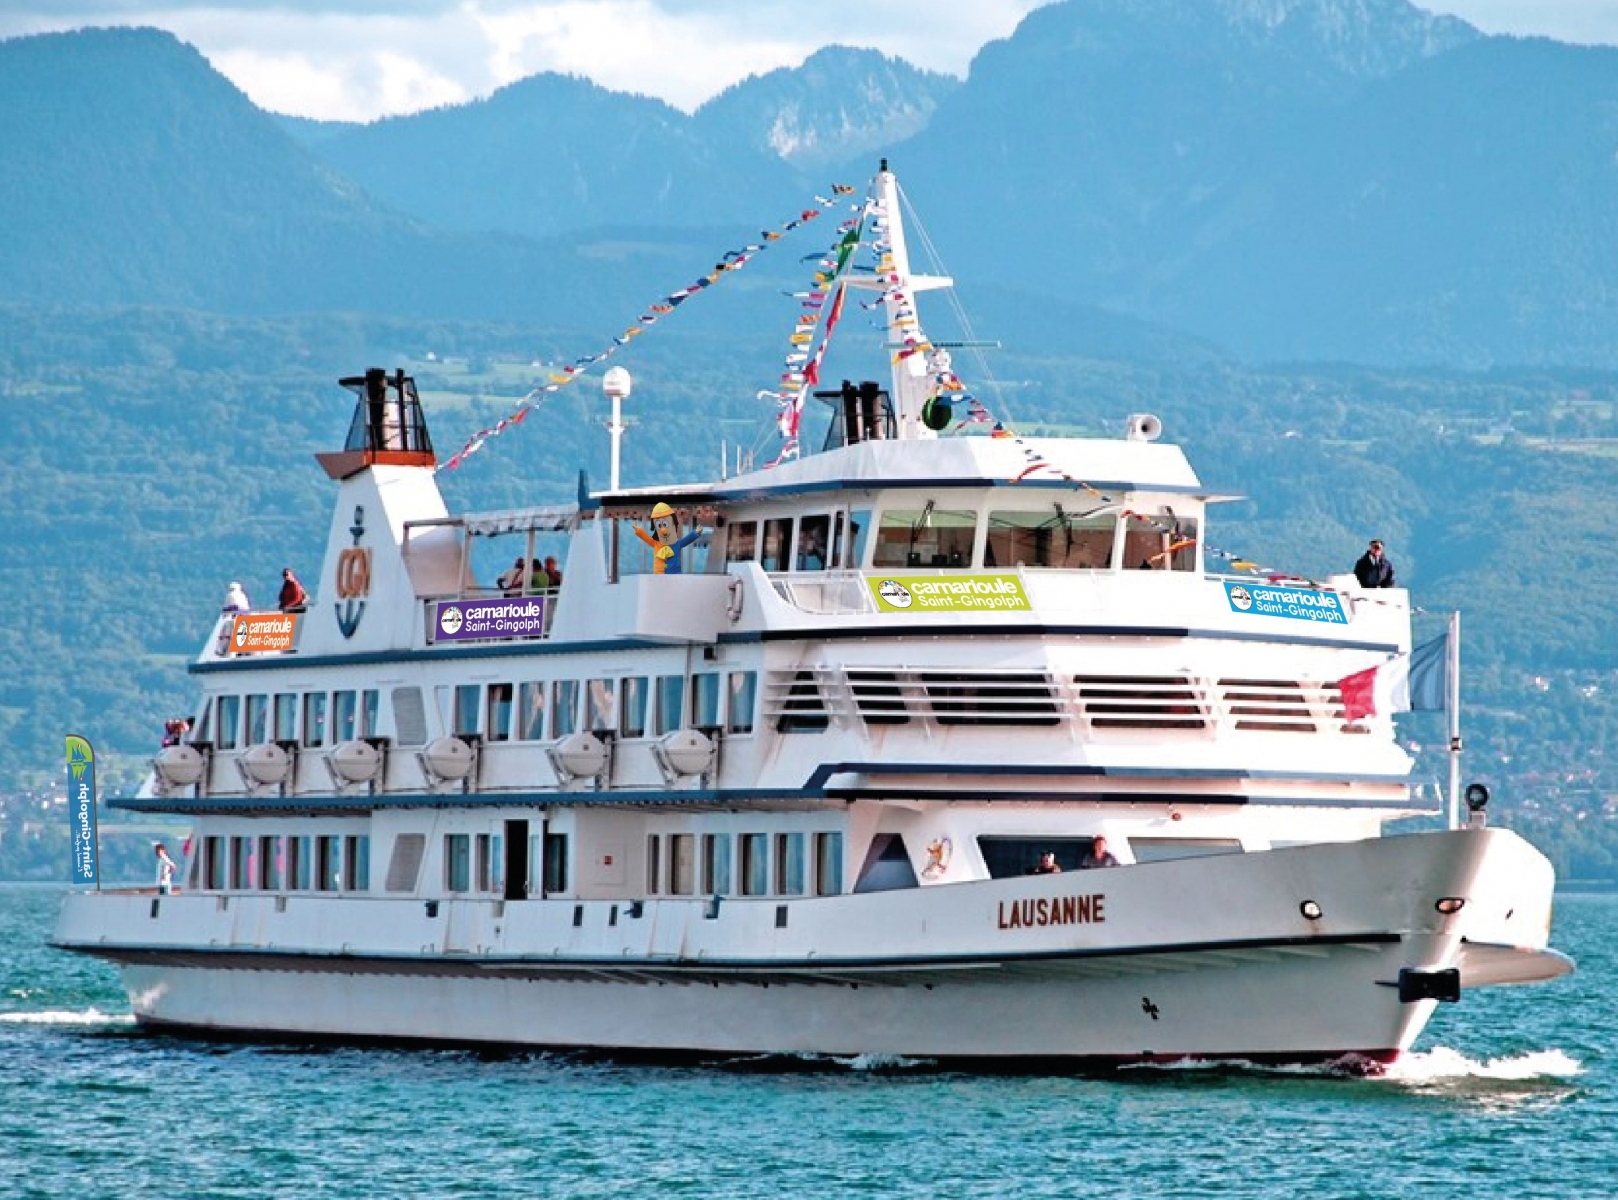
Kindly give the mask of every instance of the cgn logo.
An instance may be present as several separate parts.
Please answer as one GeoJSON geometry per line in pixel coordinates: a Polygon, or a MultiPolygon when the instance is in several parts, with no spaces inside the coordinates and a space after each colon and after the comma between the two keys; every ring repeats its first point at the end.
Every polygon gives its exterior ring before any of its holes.
{"type": "Polygon", "coordinates": [[[233,632],[235,649],[239,652],[245,649],[248,639],[248,624],[244,621],[237,621],[233,632]]]}
{"type": "Polygon", "coordinates": [[[463,623],[463,617],[460,607],[453,605],[446,605],[441,610],[439,620],[440,629],[445,633],[452,636],[460,631],[463,623]]]}
{"type": "Polygon", "coordinates": [[[1237,610],[1246,611],[1252,607],[1253,600],[1249,591],[1244,587],[1237,585],[1229,588],[1228,594],[1231,603],[1237,610]]]}
{"type": "Polygon", "coordinates": [[[910,607],[912,603],[912,596],[909,590],[896,580],[890,579],[881,580],[878,590],[881,599],[888,604],[900,609],[910,607]]]}

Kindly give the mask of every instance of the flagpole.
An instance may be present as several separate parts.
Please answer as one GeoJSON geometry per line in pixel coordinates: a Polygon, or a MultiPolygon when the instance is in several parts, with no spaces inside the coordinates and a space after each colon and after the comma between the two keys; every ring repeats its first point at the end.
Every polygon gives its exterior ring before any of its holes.
{"type": "Polygon", "coordinates": [[[1449,773],[1448,826],[1451,830],[1460,828],[1460,757],[1462,746],[1460,727],[1460,610],[1451,612],[1449,622],[1446,673],[1446,705],[1449,729],[1449,773]]]}

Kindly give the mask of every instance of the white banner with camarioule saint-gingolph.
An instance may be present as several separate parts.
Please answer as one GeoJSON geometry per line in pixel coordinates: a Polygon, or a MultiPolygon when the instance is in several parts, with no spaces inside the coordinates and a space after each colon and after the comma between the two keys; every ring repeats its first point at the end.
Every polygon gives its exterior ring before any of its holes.
{"type": "Polygon", "coordinates": [[[916,613],[1029,610],[1031,606],[1019,576],[1011,573],[992,573],[967,576],[926,575],[867,575],[866,579],[880,611],[890,613],[916,613]]]}

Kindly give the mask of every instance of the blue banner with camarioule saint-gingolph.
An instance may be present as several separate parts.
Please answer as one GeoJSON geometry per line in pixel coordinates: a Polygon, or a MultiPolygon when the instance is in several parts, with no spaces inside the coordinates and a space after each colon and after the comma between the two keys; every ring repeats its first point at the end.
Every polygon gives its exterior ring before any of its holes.
{"type": "Polygon", "coordinates": [[[98,865],[98,843],[96,823],[94,758],[90,743],[84,738],[74,735],[66,735],[68,802],[72,848],[71,882],[76,885],[99,886],[98,865]]]}

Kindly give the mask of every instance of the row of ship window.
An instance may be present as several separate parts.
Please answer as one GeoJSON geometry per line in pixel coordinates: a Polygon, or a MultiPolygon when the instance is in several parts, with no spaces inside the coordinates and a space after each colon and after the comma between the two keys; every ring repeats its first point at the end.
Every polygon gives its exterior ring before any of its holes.
{"type": "Polygon", "coordinates": [[[708,834],[652,834],[647,837],[646,888],[649,895],[689,896],[694,895],[789,896],[842,894],[843,834],[835,831],[809,833],[793,831],[774,833],[708,834]]]}
{"type": "MultiPolygon", "coordinates": [[[[833,895],[842,893],[843,836],[841,831],[780,833],[652,834],[647,837],[646,890],[649,895],[691,896],[696,895],[782,896],[833,895]]],[[[364,892],[370,889],[370,835],[204,836],[190,869],[190,887],[212,891],[313,892],[364,892]]],[[[512,866],[500,833],[453,833],[443,835],[442,886],[450,894],[476,893],[509,895],[507,873],[512,866]]],[[[527,858],[519,861],[518,894],[555,895],[568,890],[568,835],[548,832],[527,838],[527,858]]],[[[425,835],[405,834],[396,839],[386,890],[414,892],[425,835]]]]}
{"type": "Polygon", "coordinates": [[[370,887],[370,835],[345,835],[290,835],[208,836],[201,839],[199,851],[190,864],[190,887],[210,890],[265,891],[364,892],[370,887]]]}
{"type": "MultiPolygon", "coordinates": [[[[630,738],[660,736],[688,726],[739,735],[753,732],[758,686],[756,671],[680,675],[467,684],[442,689],[452,731],[456,736],[476,736],[491,742],[558,739],[581,730],[630,738]]],[[[206,708],[193,740],[227,750],[274,741],[312,748],[380,735],[379,693],[376,689],[222,695],[206,708]]]]}
{"type": "Polygon", "coordinates": [[[193,738],[197,742],[210,743],[223,750],[272,742],[299,742],[309,748],[379,735],[379,691],[372,689],[325,692],[223,695],[206,708],[193,738]]]}
{"type": "Polygon", "coordinates": [[[554,740],[577,732],[610,733],[622,738],[661,736],[688,726],[738,735],[753,733],[758,687],[757,671],[700,672],[689,675],[649,676],[457,685],[453,688],[451,727],[456,736],[477,736],[488,742],[554,740]]]}
{"type": "MultiPolygon", "coordinates": [[[[1196,568],[1197,519],[1167,513],[1151,518],[1133,514],[1069,514],[1059,503],[1043,510],[942,509],[929,501],[919,508],[882,509],[869,556],[872,569],[908,567],[983,568],[1031,567],[1103,570],[1112,568],[1190,571],[1196,568]]],[[[757,561],[765,571],[813,571],[864,566],[872,514],[869,509],[730,522],[725,531],[725,563],[757,561]]]]}
{"type": "MultiPolygon", "coordinates": [[[[645,890],[649,896],[829,896],[843,893],[843,835],[840,831],[649,834],[646,841],[645,890]]],[[[370,891],[370,836],[362,834],[205,836],[189,867],[192,890],[349,893],[370,891]]],[[[527,854],[513,860],[500,833],[443,834],[442,887],[448,894],[514,895],[549,895],[566,894],[569,886],[569,837],[547,831],[515,842],[527,854]]],[[[1030,873],[1043,853],[1051,853],[1065,870],[1078,869],[1092,842],[1088,836],[984,836],[977,840],[992,879],[1030,873]]],[[[918,882],[901,834],[876,835],[854,891],[861,892],[917,887],[918,882]]],[[[1231,838],[1145,838],[1130,839],[1134,861],[1141,863],[1242,852],[1241,841],[1231,838]]],[[[415,892],[427,836],[407,832],[396,837],[384,890],[415,892]]]]}

